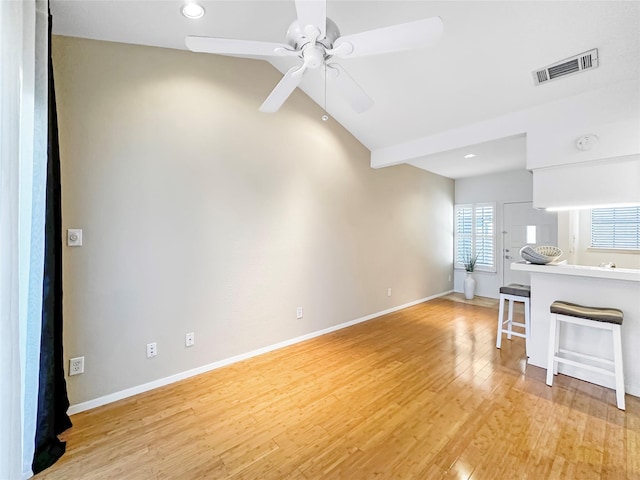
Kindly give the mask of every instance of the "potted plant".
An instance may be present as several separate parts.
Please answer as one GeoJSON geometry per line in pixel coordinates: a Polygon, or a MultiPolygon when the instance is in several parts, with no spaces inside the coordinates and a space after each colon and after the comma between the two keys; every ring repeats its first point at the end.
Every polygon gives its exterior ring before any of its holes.
{"type": "Polygon", "coordinates": [[[475,294],[475,290],[476,282],[472,274],[474,271],[478,260],[479,252],[473,257],[470,252],[464,255],[462,263],[464,266],[467,273],[464,282],[464,294],[466,299],[473,299],[475,294]]]}
{"type": "Polygon", "coordinates": [[[472,257],[470,253],[464,255],[462,264],[464,265],[466,272],[471,273],[475,270],[475,266],[476,266],[479,255],[479,253],[472,257]]]}

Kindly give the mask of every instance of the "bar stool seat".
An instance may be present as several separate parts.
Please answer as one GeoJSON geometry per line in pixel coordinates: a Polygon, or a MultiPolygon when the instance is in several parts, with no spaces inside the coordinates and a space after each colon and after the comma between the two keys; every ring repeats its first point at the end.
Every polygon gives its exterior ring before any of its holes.
{"type": "Polygon", "coordinates": [[[525,347],[527,352],[529,351],[530,325],[530,300],[531,290],[529,285],[515,284],[500,287],[500,299],[498,325],[496,348],[501,349],[502,334],[506,333],[509,340],[514,336],[525,338],[525,347]],[[522,302],[524,306],[525,323],[513,322],[513,308],[514,302],[522,302]],[[509,303],[507,320],[504,319],[504,303],[506,299],[509,303]],[[512,330],[514,326],[522,328],[524,332],[516,332],[512,330]]]}
{"type": "Polygon", "coordinates": [[[621,327],[623,320],[623,312],[615,308],[590,307],[563,301],[554,301],[550,307],[551,315],[548,354],[546,384],[552,387],[553,381],[553,376],[558,373],[558,364],[562,363],[589,370],[615,378],[616,401],[618,409],[625,410],[625,396],[622,354],[621,327]],[[611,331],[613,343],[613,360],[568,350],[561,348],[559,343],[561,323],[572,324],[611,331]],[[586,363],[568,358],[567,355],[612,367],[612,369],[595,366],[590,363],[586,363]]]}

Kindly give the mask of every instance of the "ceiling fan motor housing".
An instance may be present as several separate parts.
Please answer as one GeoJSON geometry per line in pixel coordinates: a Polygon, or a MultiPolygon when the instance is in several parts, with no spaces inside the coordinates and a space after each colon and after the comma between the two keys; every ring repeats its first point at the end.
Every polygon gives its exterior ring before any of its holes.
{"type": "MultiPolygon", "coordinates": [[[[302,50],[304,46],[308,44],[311,40],[305,33],[305,29],[306,25],[301,27],[297,19],[291,23],[288,29],[286,37],[288,43],[296,50],[302,50]]],[[[340,33],[336,24],[330,19],[326,17],[326,33],[324,37],[316,39],[316,43],[321,44],[326,49],[332,48],[336,39],[340,37],[340,33]]]]}

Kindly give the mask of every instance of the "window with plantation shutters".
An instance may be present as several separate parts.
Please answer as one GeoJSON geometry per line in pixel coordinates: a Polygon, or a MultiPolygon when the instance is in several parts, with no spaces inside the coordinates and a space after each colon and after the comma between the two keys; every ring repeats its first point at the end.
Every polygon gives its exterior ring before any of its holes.
{"type": "Polygon", "coordinates": [[[465,259],[477,257],[476,270],[496,272],[495,257],[495,204],[467,204],[455,206],[455,250],[454,255],[456,268],[463,268],[465,259]]]}
{"type": "Polygon", "coordinates": [[[630,207],[622,207],[600,208],[591,210],[591,248],[611,249],[634,250],[640,250],[640,206],[634,206],[630,207]]]}
{"type": "Polygon", "coordinates": [[[456,267],[463,268],[463,263],[465,259],[470,257],[472,252],[473,238],[473,205],[457,205],[455,208],[455,261],[456,267]]]}

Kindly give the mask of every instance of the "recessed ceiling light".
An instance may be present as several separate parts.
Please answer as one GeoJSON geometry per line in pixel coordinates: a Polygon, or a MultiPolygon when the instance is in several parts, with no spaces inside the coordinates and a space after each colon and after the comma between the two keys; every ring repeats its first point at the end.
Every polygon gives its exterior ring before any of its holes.
{"type": "Polygon", "coordinates": [[[468,154],[463,156],[467,159],[472,158],[476,156],[475,154],[468,154]]]}
{"type": "Polygon", "coordinates": [[[192,2],[188,2],[182,7],[181,12],[186,18],[193,19],[201,18],[205,13],[205,9],[200,5],[196,3],[192,2]]]}

